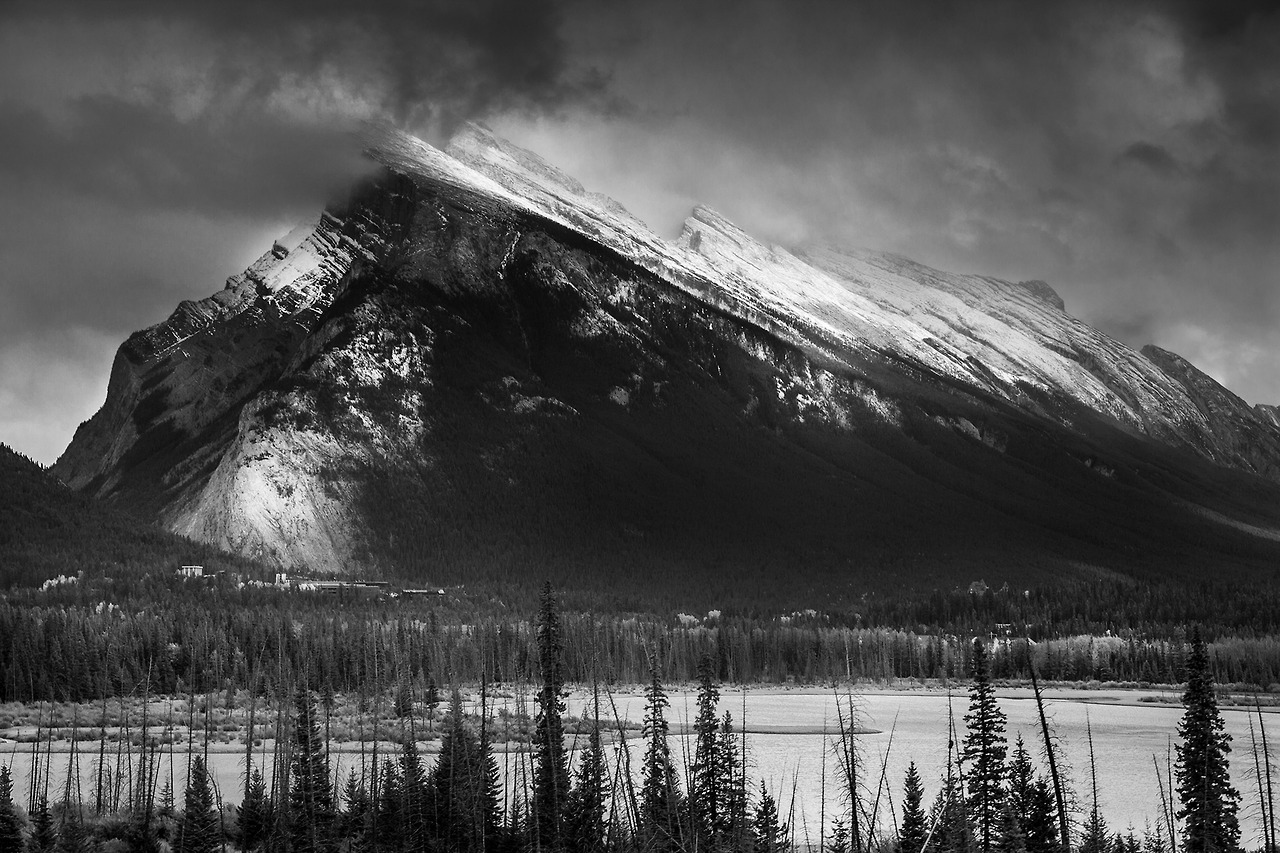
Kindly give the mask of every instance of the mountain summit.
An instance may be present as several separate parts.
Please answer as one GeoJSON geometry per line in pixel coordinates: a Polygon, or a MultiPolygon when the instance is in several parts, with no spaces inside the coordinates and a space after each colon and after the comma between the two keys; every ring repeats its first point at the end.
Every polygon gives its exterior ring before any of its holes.
{"type": "Polygon", "coordinates": [[[442,152],[410,136],[383,129],[369,147],[379,169],[341,204],[291,232],[211,298],[181,304],[168,320],[129,337],[115,358],[105,406],[80,428],[53,470],[71,486],[154,516],[171,530],[292,569],[389,572],[447,582],[482,578],[534,583],[546,578],[645,594],[680,588],[707,598],[785,583],[787,597],[852,595],[871,586],[952,584],[977,577],[1029,581],[1101,572],[1248,572],[1280,557],[1280,421],[1271,407],[1252,408],[1178,356],[1152,347],[1138,352],[1071,317],[1050,285],[940,272],[893,255],[826,247],[791,250],[759,242],[708,207],[697,207],[674,242],[659,238],[624,209],[531,154],[471,124],[442,152]]]}

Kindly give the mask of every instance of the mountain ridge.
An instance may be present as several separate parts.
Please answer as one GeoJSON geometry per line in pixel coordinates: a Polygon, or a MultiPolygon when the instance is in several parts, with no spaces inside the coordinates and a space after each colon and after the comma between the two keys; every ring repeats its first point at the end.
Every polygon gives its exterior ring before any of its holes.
{"type": "Polygon", "coordinates": [[[786,552],[816,566],[813,581],[841,573],[864,576],[908,555],[912,577],[944,578],[990,561],[1014,576],[1019,559],[1051,566],[1143,568],[1185,543],[1188,554],[1244,568],[1274,557],[1266,538],[1185,508],[1185,502],[1258,530],[1280,527],[1275,462],[1280,459],[1280,423],[1183,370],[1161,365],[1068,316],[1048,285],[948,274],[894,256],[813,246],[796,252],[760,243],[709,208],[697,207],[673,243],[536,157],[469,127],[449,154],[383,129],[371,153],[383,169],[220,291],[129,340],[117,357],[107,404],[84,424],[54,470],[78,489],[151,512],[171,529],[282,565],[330,570],[360,566],[465,578],[468,572],[581,571],[586,563],[609,556],[654,574],[704,576],[710,565],[761,563],[761,578],[787,561],[786,552]],[[508,530],[539,519],[566,527],[561,559],[531,532],[508,530]],[[387,493],[420,510],[422,519],[387,519],[387,493]],[[682,515],[710,512],[704,529],[682,515]]]}

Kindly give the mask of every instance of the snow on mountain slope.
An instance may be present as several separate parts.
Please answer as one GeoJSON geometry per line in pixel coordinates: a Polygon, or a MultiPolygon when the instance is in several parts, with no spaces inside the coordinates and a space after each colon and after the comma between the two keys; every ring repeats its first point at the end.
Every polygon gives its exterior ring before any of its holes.
{"type": "MultiPolygon", "coordinates": [[[[876,353],[900,359],[1000,397],[1028,411],[1070,425],[1070,414],[1052,403],[1055,399],[1075,402],[1157,440],[1194,450],[1218,462],[1265,474],[1276,469],[1239,453],[1207,449],[1203,436],[1215,430],[1183,384],[1143,354],[1068,315],[1060,297],[1044,282],[1012,283],[989,277],[946,273],[888,254],[821,247],[795,253],[759,242],[707,207],[696,208],[674,244],[661,239],[612,199],[585,191],[581,184],[541,159],[472,123],[452,140],[447,153],[539,211],[606,245],[645,268],[740,315],[761,320],[795,340],[834,345],[835,352],[876,353]]],[[[1280,429],[1260,412],[1242,416],[1260,428],[1258,436],[1280,455],[1280,429]]],[[[432,152],[428,165],[440,158],[432,152]]]]}
{"type": "MultiPolygon", "coordinates": [[[[888,254],[818,247],[793,251],[759,242],[707,207],[697,207],[674,242],[661,238],[617,204],[479,126],[467,126],[444,152],[386,127],[370,131],[370,156],[386,168],[353,191],[352,198],[293,230],[216,295],[182,304],[169,319],[128,339],[116,358],[106,404],[78,433],[54,470],[73,487],[137,505],[178,532],[283,565],[333,570],[431,552],[456,561],[520,527],[520,513],[578,520],[583,554],[596,547],[599,504],[680,534],[652,552],[702,548],[743,550],[834,536],[843,544],[807,543],[826,561],[842,549],[919,547],[917,511],[943,521],[929,545],[953,555],[1012,541],[1029,553],[1047,536],[1062,555],[1095,538],[1138,552],[1166,522],[1165,495],[1187,502],[1213,482],[1203,469],[1163,461],[1169,447],[1187,449],[1215,464],[1280,480],[1280,425],[1272,409],[1251,408],[1171,353],[1135,351],[1070,317],[1049,285],[940,272],[888,254]],[[709,502],[719,507],[723,541],[680,530],[709,502]],[[431,538],[388,517],[388,507],[424,514],[431,538]],[[757,542],[758,518],[780,525],[776,537],[757,542]]],[[[1248,490],[1222,489],[1206,519],[1243,507],[1246,527],[1274,523],[1248,490]]]]}

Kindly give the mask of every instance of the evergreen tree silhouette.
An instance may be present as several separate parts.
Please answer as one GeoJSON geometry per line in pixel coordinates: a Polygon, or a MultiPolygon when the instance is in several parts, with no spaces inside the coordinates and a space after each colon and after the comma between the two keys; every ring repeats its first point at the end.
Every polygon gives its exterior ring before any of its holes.
{"type": "Polygon", "coordinates": [[[561,632],[558,606],[549,582],[542,590],[537,633],[539,665],[543,683],[536,699],[538,709],[533,736],[534,772],[530,818],[537,847],[554,852],[563,846],[563,827],[565,803],[570,790],[568,763],[564,745],[563,715],[565,711],[561,632]]]}
{"type": "Polygon", "coordinates": [[[0,853],[23,853],[23,835],[22,824],[12,798],[12,782],[9,765],[0,765],[0,853]]]}
{"type": "Polygon", "coordinates": [[[596,693],[592,725],[586,747],[581,757],[566,810],[566,840],[568,849],[574,853],[599,853],[605,849],[607,833],[606,818],[608,773],[602,743],[599,716],[599,697],[596,693]]]}
{"type": "Polygon", "coordinates": [[[1175,770],[1180,807],[1177,816],[1184,821],[1183,848],[1186,853],[1222,853],[1239,849],[1240,834],[1237,815],[1240,794],[1231,786],[1229,772],[1230,736],[1224,731],[1224,723],[1218,709],[1207,649],[1197,627],[1190,638],[1191,649],[1187,661],[1187,684],[1183,697],[1184,713],[1179,723],[1175,770]]]}
{"type": "Polygon", "coordinates": [[[215,807],[214,798],[203,756],[196,756],[192,761],[184,799],[184,808],[176,853],[212,853],[221,846],[221,836],[219,818],[215,807]]]}
{"type": "Polygon", "coordinates": [[[652,850],[678,850],[681,846],[679,790],[668,744],[669,727],[664,713],[669,703],[656,666],[651,666],[650,682],[646,690],[646,707],[643,730],[647,743],[644,757],[640,805],[640,830],[647,847],[652,850]]]}
{"type": "Polygon", "coordinates": [[[1033,782],[1025,809],[1024,831],[1028,853],[1056,853],[1059,848],[1059,831],[1053,794],[1048,781],[1040,776],[1033,782]]]}
{"type": "Polygon", "coordinates": [[[296,715],[295,719],[289,797],[289,831],[290,853],[321,853],[333,847],[332,831],[335,816],[328,759],[324,752],[316,706],[310,691],[304,685],[299,687],[295,697],[296,715]]]}
{"type": "Polygon", "coordinates": [[[57,836],[53,816],[46,798],[42,796],[37,801],[31,814],[32,830],[28,843],[30,853],[53,853],[57,843],[57,836]]]}
{"type": "Polygon", "coordinates": [[[963,745],[963,759],[967,774],[968,812],[973,823],[974,841],[979,851],[991,851],[999,833],[1000,816],[1006,799],[1005,787],[1007,743],[1005,735],[1005,717],[996,700],[990,678],[988,655],[981,640],[975,638],[970,664],[970,708],[964,719],[967,730],[963,745]]]}
{"type": "Polygon", "coordinates": [[[780,821],[775,801],[761,782],[760,795],[753,822],[752,831],[755,853],[780,853],[787,849],[787,828],[780,821]]]}
{"type": "Polygon", "coordinates": [[[928,829],[922,804],[923,796],[923,786],[916,766],[913,760],[906,771],[904,786],[904,797],[902,811],[902,820],[899,831],[898,853],[921,853],[927,837],[928,829]]]}
{"type": "Polygon", "coordinates": [[[715,677],[715,666],[709,655],[703,655],[698,664],[697,714],[694,722],[695,740],[693,762],[689,772],[689,804],[698,846],[714,844],[724,828],[724,822],[721,812],[721,789],[717,783],[720,772],[719,747],[720,720],[718,710],[720,694],[715,677]]]}
{"type": "Polygon", "coordinates": [[[733,727],[731,715],[727,710],[721,720],[717,736],[715,785],[719,794],[718,812],[719,822],[715,831],[723,847],[730,849],[739,849],[747,843],[748,829],[748,804],[745,756],[741,755],[739,738],[733,727]]]}
{"type": "Polygon", "coordinates": [[[251,773],[245,797],[237,810],[237,818],[240,846],[245,851],[253,851],[258,849],[265,841],[269,833],[271,818],[271,811],[267,795],[266,784],[260,768],[254,767],[251,773]]]}

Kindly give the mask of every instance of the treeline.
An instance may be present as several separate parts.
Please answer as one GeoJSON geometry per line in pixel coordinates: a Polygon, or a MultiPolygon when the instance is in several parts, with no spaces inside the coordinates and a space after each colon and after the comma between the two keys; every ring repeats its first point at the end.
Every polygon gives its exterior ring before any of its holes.
{"type": "MultiPolygon", "coordinates": [[[[987,644],[976,639],[969,654],[969,709],[962,722],[938,720],[953,731],[944,774],[932,799],[913,763],[898,789],[862,754],[851,708],[839,715],[839,733],[832,741],[831,797],[814,837],[805,836],[767,787],[748,777],[747,742],[736,732],[730,714],[718,715],[719,689],[710,657],[702,658],[692,745],[681,763],[672,755],[664,686],[657,667],[651,667],[636,765],[627,739],[606,750],[607,724],[596,701],[584,745],[575,757],[565,737],[563,626],[555,600],[548,589],[535,629],[539,682],[537,710],[517,771],[503,780],[494,754],[494,722],[481,689],[480,714],[466,716],[456,687],[443,724],[440,751],[430,763],[410,736],[395,753],[379,755],[376,740],[343,780],[336,779],[317,699],[302,672],[292,689],[294,712],[277,734],[271,770],[246,751],[242,800],[235,809],[223,808],[202,753],[193,750],[181,809],[168,787],[157,792],[157,746],[144,732],[123,799],[104,797],[101,775],[93,802],[81,802],[79,787],[68,784],[52,806],[48,770],[36,771],[25,810],[14,803],[8,767],[0,769],[0,852],[44,853],[125,850],[207,853],[220,849],[290,853],[545,851],[564,853],[715,851],[782,853],[806,847],[829,853],[1224,853],[1240,848],[1239,795],[1229,784],[1229,745],[1217,707],[1207,651],[1198,633],[1190,637],[1183,716],[1167,791],[1161,786],[1160,813],[1141,836],[1108,830],[1093,783],[1086,799],[1069,789],[1057,767],[1055,741],[1041,707],[1043,764],[1019,738],[1010,750],[1003,713],[995,699],[987,644]],[[1088,815],[1080,826],[1071,819],[1082,799],[1088,815]]],[[[1274,798],[1259,776],[1258,803],[1265,851],[1275,850],[1274,798]]],[[[416,724],[413,702],[396,711],[410,731],[416,724]]]]}
{"type": "MultiPolygon", "coordinates": [[[[402,683],[530,683],[536,679],[536,637],[532,622],[462,602],[436,609],[421,603],[281,592],[268,589],[216,589],[192,583],[90,604],[101,591],[82,590],[74,582],[47,594],[31,593],[0,600],[0,701],[95,700],[103,696],[236,689],[264,690],[280,669],[314,672],[316,687],[375,695],[402,683]]],[[[719,680],[737,683],[963,678],[970,664],[972,634],[926,633],[880,627],[838,626],[821,613],[778,618],[610,616],[570,613],[563,618],[562,635],[567,680],[643,683],[655,662],[672,682],[693,682],[702,658],[710,659],[719,680]]],[[[1177,627],[1169,638],[1152,638],[1131,630],[1117,635],[1027,639],[1013,626],[990,625],[975,633],[991,640],[992,671],[996,678],[1026,680],[1034,664],[1042,678],[1059,681],[1181,682],[1185,672],[1185,634],[1177,627]]],[[[1280,638],[1220,636],[1209,647],[1217,679],[1243,691],[1267,691],[1280,682],[1280,638]]]]}

